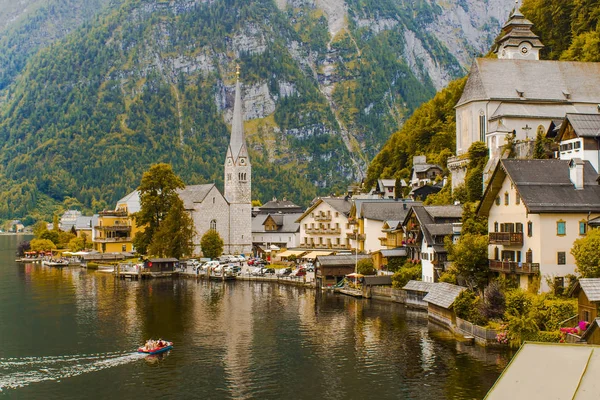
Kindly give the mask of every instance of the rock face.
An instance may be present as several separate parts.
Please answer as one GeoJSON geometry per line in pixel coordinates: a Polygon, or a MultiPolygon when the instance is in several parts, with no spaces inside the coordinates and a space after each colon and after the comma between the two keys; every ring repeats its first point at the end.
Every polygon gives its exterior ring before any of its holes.
{"type": "MultiPolygon", "coordinates": [[[[119,152],[132,151],[142,143],[155,151],[141,158],[123,153],[125,159],[139,158],[139,162],[108,189],[81,200],[87,204],[90,198],[112,201],[131,188],[146,166],[166,152],[188,154],[177,167],[191,183],[220,179],[220,152],[226,141],[221,133],[230,121],[236,65],[240,63],[248,141],[252,157],[264,157],[264,174],[282,174],[281,187],[273,188],[272,182],[256,170],[256,198],[269,198],[283,192],[303,203],[316,194],[344,190],[349,182],[361,180],[369,160],[412,111],[450,81],[465,74],[474,56],[486,52],[514,4],[513,0],[435,0],[421,1],[379,0],[373,3],[354,0],[232,0],[226,3],[214,0],[94,0],[83,2],[72,0],[20,0],[22,13],[12,0],[0,0],[0,30],[8,39],[0,42],[0,87],[6,119],[0,124],[0,159],[7,167],[0,170],[0,196],[3,182],[37,182],[28,171],[33,169],[19,165],[19,154],[60,154],[79,138],[92,137],[100,144],[121,143],[119,152]],[[46,3],[56,10],[45,17],[49,27],[61,21],[60,36],[21,22],[46,3]],[[26,39],[34,50],[54,43],[54,51],[22,53],[7,43],[26,39]],[[23,63],[3,62],[6,54],[19,54],[23,63]],[[46,107],[42,118],[34,111],[40,103],[46,107]],[[71,138],[65,145],[51,138],[71,138]],[[207,128],[208,118],[219,127],[207,128]],[[83,109],[73,117],[74,105],[83,109]],[[1,29],[10,25],[12,33],[1,29]],[[102,18],[89,19],[102,12],[102,18]]],[[[94,188],[107,185],[91,167],[81,171],[66,152],[54,179],[27,190],[50,195],[58,200],[65,196],[78,196],[77,181],[94,188]]],[[[100,150],[85,159],[91,165],[102,165],[100,150]]]]}

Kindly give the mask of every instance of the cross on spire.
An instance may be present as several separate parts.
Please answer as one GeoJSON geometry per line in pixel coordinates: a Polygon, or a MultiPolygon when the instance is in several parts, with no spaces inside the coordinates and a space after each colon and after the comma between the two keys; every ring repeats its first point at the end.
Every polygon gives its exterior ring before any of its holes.
{"type": "Polygon", "coordinates": [[[236,75],[239,79],[240,73],[240,69],[241,69],[239,64],[236,64],[236,75]]]}

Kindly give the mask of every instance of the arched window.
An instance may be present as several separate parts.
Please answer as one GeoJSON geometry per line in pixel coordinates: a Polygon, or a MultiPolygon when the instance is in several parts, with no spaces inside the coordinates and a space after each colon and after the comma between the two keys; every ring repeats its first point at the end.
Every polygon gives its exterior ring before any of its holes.
{"type": "Polygon", "coordinates": [[[216,220],[212,219],[214,220],[211,220],[210,225],[210,229],[212,230],[216,230],[217,228],[217,224],[216,220]]]}

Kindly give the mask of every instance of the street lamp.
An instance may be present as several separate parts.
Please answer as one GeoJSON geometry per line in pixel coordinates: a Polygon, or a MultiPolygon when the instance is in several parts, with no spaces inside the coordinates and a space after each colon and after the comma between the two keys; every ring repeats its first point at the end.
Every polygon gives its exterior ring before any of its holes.
{"type": "Polygon", "coordinates": [[[358,249],[358,227],[359,226],[355,225],[354,230],[356,247],[355,248],[355,275],[357,272],[357,267],[358,249]]]}

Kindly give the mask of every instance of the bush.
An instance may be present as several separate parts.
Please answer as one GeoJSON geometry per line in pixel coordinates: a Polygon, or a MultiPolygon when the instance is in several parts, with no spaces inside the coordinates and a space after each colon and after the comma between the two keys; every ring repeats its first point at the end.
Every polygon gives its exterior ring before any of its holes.
{"type": "Polygon", "coordinates": [[[572,317],[577,314],[577,300],[571,299],[548,298],[546,295],[542,295],[533,302],[532,312],[537,324],[541,330],[554,331],[560,329],[560,323],[572,317]]]}
{"type": "Polygon", "coordinates": [[[464,290],[457,298],[454,303],[453,307],[457,317],[468,321],[476,325],[483,326],[487,325],[488,321],[481,312],[482,302],[480,297],[470,290],[464,290]]]}
{"type": "Polygon", "coordinates": [[[405,286],[410,280],[421,280],[422,274],[422,267],[420,263],[415,265],[407,261],[392,277],[392,286],[395,288],[401,288],[405,286]]]}
{"type": "Polygon", "coordinates": [[[365,275],[374,275],[375,273],[374,265],[373,264],[373,260],[369,258],[370,259],[364,259],[360,260],[357,264],[357,273],[365,275]]]}
{"type": "Polygon", "coordinates": [[[538,331],[525,339],[529,341],[542,342],[559,343],[562,336],[560,331],[538,331]]]}
{"type": "Polygon", "coordinates": [[[483,316],[487,319],[499,319],[503,317],[506,307],[506,301],[504,293],[502,292],[500,284],[496,282],[492,282],[486,289],[484,293],[484,298],[483,302],[481,306],[481,312],[483,316]]]}
{"type": "Polygon", "coordinates": [[[506,307],[505,314],[509,316],[522,316],[526,314],[530,311],[532,303],[532,295],[520,289],[518,289],[509,292],[506,296],[506,307]]]}
{"type": "Polygon", "coordinates": [[[442,273],[439,279],[439,282],[443,282],[452,284],[457,285],[457,275],[456,270],[452,267],[451,267],[442,273]]]}

